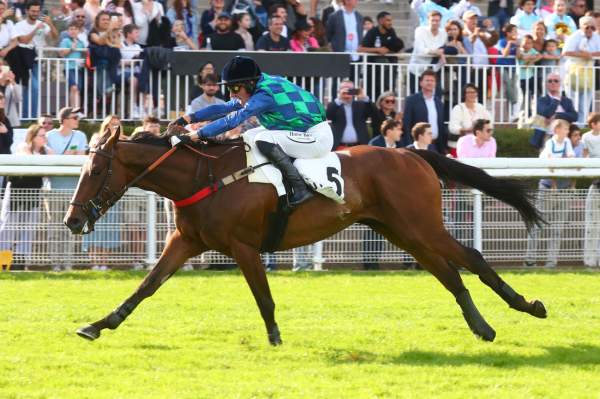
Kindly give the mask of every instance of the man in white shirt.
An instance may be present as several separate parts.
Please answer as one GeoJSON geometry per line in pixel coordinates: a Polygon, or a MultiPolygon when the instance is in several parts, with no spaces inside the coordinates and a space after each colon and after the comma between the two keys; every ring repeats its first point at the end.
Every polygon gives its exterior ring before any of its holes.
{"type": "MultiPolygon", "coordinates": [[[[83,132],[76,130],[79,125],[78,108],[65,107],[59,111],[58,117],[60,124],[59,128],[50,130],[47,134],[48,145],[57,155],[85,155],[87,147],[87,138],[83,132]]],[[[60,223],[68,208],[71,196],[78,183],[78,177],[55,176],[50,178],[50,183],[52,191],[52,201],[50,201],[50,211],[54,223],[60,223]]],[[[50,252],[53,257],[54,270],[61,270],[61,266],[69,270],[71,265],[63,264],[62,259],[71,258],[74,248],[74,243],[68,231],[57,227],[50,230],[49,237],[51,248],[50,252]]]]}
{"type": "Polygon", "coordinates": [[[152,20],[160,18],[165,15],[162,4],[153,0],[143,0],[138,2],[132,2],[132,6],[134,17],[134,23],[139,27],[140,31],[139,43],[142,45],[146,45],[149,32],[149,25],[152,20]]]}
{"type": "MultiPolygon", "coordinates": [[[[47,46],[46,41],[47,36],[53,39],[58,38],[58,33],[49,16],[45,15],[40,18],[41,3],[37,0],[31,0],[26,5],[26,18],[15,25],[12,31],[12,36],[17,39],[18,45],[24,53],[34,51],[38,48],[42,48],[47,46]]],[[[34,61],[31,71],[31,77],[28,83],[28,87],[24,87],[23,100],[23,116],[37,118],[38,110],[39,84],[38,79],[38,63],[34,61]],[[29,106],[31,101],[31,109],[29,106]]]]}
{"type": "Polygon", "coordinates": [[[413,49],[408,68],[410,73],[409,78],[410,92],[414,93],[418,91],[417,82],[419,77],[424,70],[432,68],[435,72],[439,71],[442,65],[445,64],[444,47],[447,37],[446,33],[440,29],[440,25],[442,16],[438,11],[431,11],[428,17],[428,26],[420,26],[415,29],[413,49]]]}
{"type": "Polygon", "coordinates": [[[600,35],[594,31],[595,27],[594,18],[587,16],[580,18],[580,29],[572,34],[566,41],[562,51],[563,58],[566,58],[565,67],[565,83],[567,95],[575,102],[575,107],[578,111],[578,125],[582,126],[584,125],[591,107],[594,96],[594,73],[593,66],[595,61],[591,58],[600,56],[600,35]]]}

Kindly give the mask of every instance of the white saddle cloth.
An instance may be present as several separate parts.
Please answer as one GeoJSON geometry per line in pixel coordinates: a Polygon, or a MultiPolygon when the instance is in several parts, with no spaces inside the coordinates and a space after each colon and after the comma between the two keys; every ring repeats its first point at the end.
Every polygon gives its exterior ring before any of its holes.
{"type": "MultiPolygon", "coordinates": [[[[295,159],[294,165],[309,186],[315,191],[341,204],[344,204],[344,182],[341,169],[341,163],[338,156],[335,153],[331,152],[324,157],[311,159],[295,159]]],[[[271,184],[276,188],[278,196],[286,195],[286,191],[283,183],[281,171],[270,164],[259,168],[252,174],[248,176],[250,183],[262,183],[271,184]]],[[[250,146],[250,151],[246,152],[247,166],[255,166],[269,161],[256,147],[252,131],[248,131],[242,135],[244,142],[250,146]]]]}

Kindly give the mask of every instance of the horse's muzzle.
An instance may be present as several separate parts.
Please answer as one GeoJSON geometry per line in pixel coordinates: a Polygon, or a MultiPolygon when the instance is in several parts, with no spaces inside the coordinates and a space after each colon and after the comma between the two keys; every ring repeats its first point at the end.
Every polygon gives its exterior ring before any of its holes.
{"type": "Polygon", "coordinates": [[[68,227],[72,234],[82,234],[86,221],[78,218],[76,217],[70,217],[66,216],[64,220],[64,224],[68,227]]]}

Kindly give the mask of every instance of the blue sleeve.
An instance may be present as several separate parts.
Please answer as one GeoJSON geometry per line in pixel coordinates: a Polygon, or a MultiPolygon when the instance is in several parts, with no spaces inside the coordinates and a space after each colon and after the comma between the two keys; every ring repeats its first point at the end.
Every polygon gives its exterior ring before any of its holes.
{"type": "Polygon", "coordinates": [[[250,117],[259,115],[267,110],[276,106],[274,99],[265,92],[260,91],[252,96],[245,106],[238,110],[203,127],[198,131],[198,135],[202,137],[213,137],[220,134],[235,128],[250,117]]]}
{"type": "Polygon", "coordinates": [[[204,121],[211,121],[217,119],[226,115],[231,112],[232,112],[241,108],[241,105],[238,100],[234,99],[223,104],[219,104],[211,105],[196,112],[191,115],[191,123],[194,123],[204,121]]]}

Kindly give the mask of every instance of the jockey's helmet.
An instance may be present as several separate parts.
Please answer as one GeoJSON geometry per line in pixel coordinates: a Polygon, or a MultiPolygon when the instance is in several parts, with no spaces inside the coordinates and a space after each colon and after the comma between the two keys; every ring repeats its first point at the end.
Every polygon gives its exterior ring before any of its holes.
{"type": "Polygon", "coordinates": [[[227,85],[234,83],[239,83],[257,80],[261,77],[261,71],[257,63],[251,58],[243,56],[236,56],[225,65],[222,72],[222,77],[223,81],[220,83],[227,85]]]}

